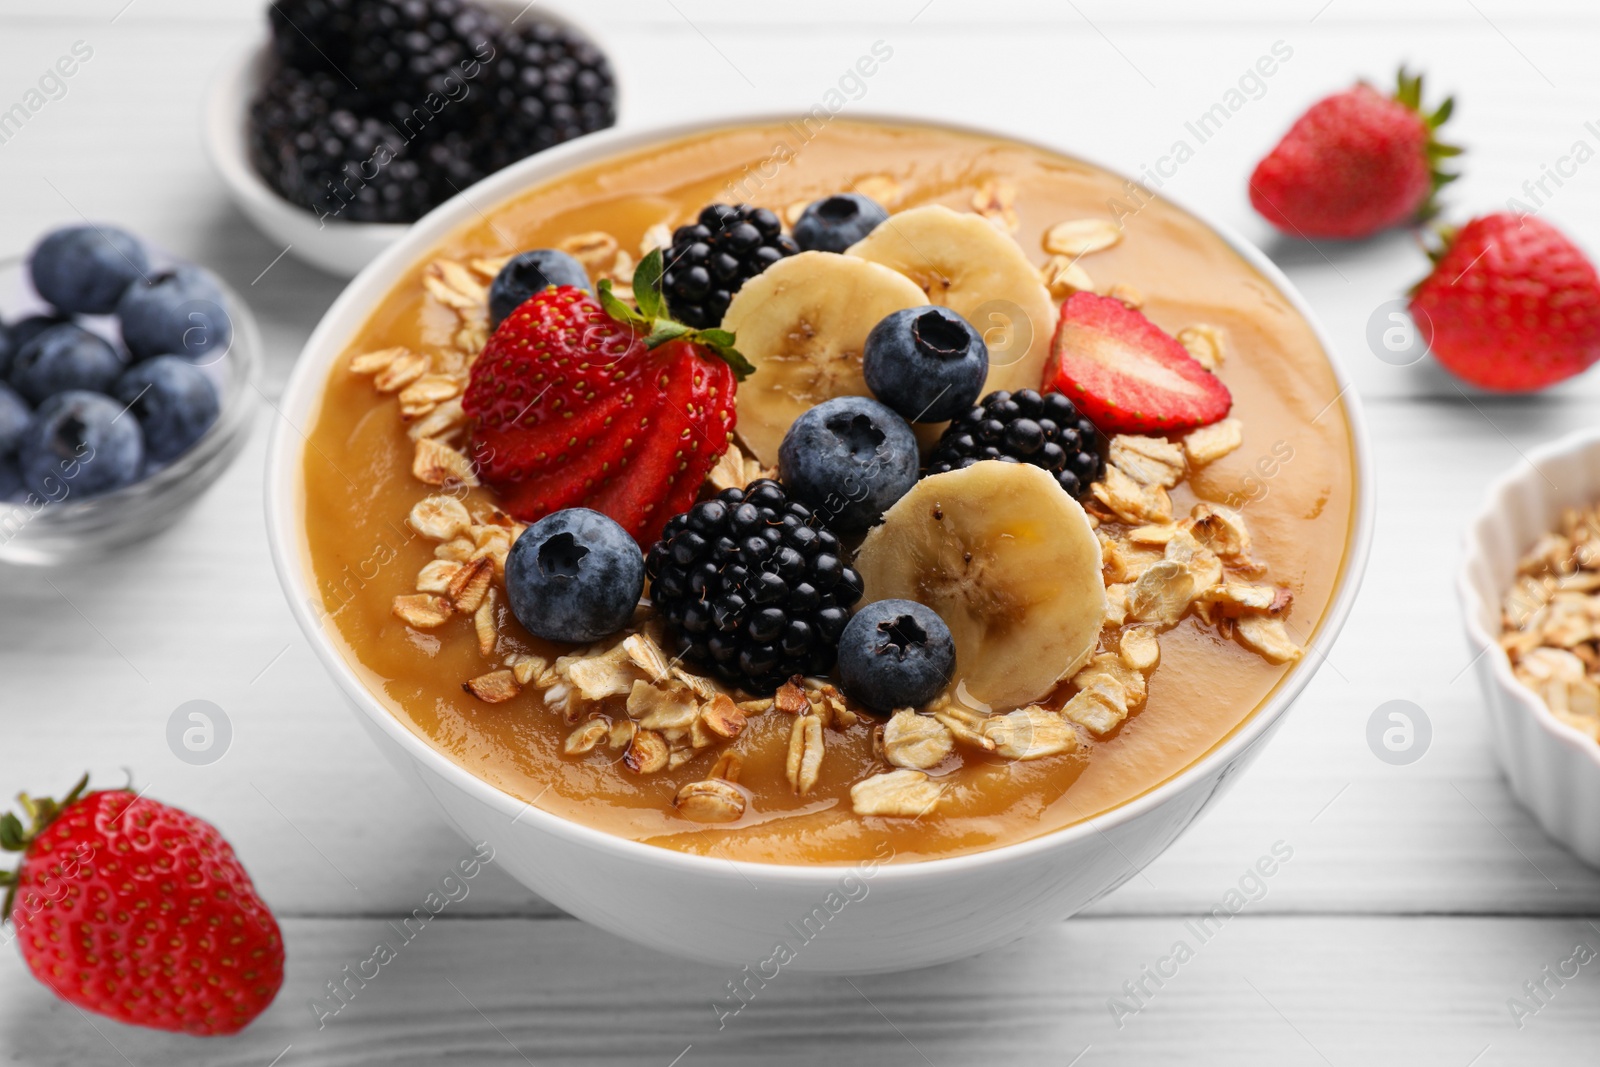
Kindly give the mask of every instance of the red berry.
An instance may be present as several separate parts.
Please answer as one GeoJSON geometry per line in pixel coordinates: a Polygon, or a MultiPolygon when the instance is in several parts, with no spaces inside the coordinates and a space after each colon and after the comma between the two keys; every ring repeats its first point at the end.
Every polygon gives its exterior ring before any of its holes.
{"type": "MultiPolygon", "coordinates": [[[[203,1036],[236,1033],[268,1007],[283,983],[284,947],[279,928],[228,844],[213,826],[178,809],[118,789],[72,798],[58,812],[50,802],[34,802],[49,821],[24,841],[11,914],[23,958],[36,977],[65,1001],[124,1023],[203,1036]]],[[[18,846],[20,822],[8,814],[8,847],[18,846]]]]}
{"type": "Polygon", "coordinates": [[[1600,280],[1586,255],[1558,230],[1533,216],[1499,213],[1474,219],[1454,234],[1430,273],[1414,290],[1410,307],[1418,329],[1438,361],[1462,379],[1490,390],[1521,391],[1540,389],[1580,373],[1600,358],[1600,280]]]}
{"type": "Polygon", "coordinates": [[[1303,114],[1255,170],[1250,180],[1250,202],[1262,216],[1285,233],[1304,238],[1361,238],[1430,213],[1436,189],[1457,176],[1437,171],[1436,161],[1460,151],[1434,140],[1434,131],[1448,117],[1453,103],[1448,100],[1432,115],[1421,114],[1421,77],[1411,77],[1401,70],[1397,95],[1389,98],[1365,83],[1322,99],[1303,114]]]}
{"type": "Polygon", "coordinates": [[[503,321],[473,366],[463,408],[474,420],[471,448],[480,478],[499,493],[506,508],[514,517],[529,523],[560,509],[583,505],[611,516],[648,549],[670,516],[688,507],[729,442],[734,425],[735,374],[727,361],[693,334],[649,348],[641,325],[617,320],[594,298],[574,287],[558,287],[534,295],[503,321]]]}
{"type": "Polygon", "coordinates": [[[1043,389],[1064,394],[1101,430],[1110,433],[1166,433],[1191,429],[1218,421],[1229,412],[1233,398],[1222,382],[1194,359],[1183,346],[1140,313],[1115,299],[1078,291],[1063,304],[1043,389]]]}

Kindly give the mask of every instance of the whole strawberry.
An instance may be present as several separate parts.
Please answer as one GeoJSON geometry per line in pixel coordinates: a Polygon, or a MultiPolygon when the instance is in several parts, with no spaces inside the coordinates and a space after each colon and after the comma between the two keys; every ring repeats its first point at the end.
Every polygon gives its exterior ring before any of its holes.
{"type": "Polygon", "coordinates": [[[4,910],[15,927],[22,957],[39,980],[68,1002],[124,1023],[203,1036],[233,1034],[248,1024],[271,1003],[283,982],[284,950],[279,928],[228,844],[211,825],[182,811],[122,790],[85,793],[86,776],[61,803],[21,796],[31,827],[9,812],[0,817],[0,847],[23,854],[19,869],[0,878],[9,887],[4,910]]]}
{"type": "Polygon", "coordinates": [[[1460,149],[1436,141],[1435,132],[1451,113],[1454,101],[1447,99],[1431,115],[1421,111],[1422,79],[1400,70],[1397,94],[1389,98],[1365,83],[1322,99],[1301,116],[1269,155],[1258,164],[1250,180],[1250,199],[1257,212],[1287,234],[1307,238],[1359,238],[1433,213],[1436,190],[1459,176],[1439,169],[1440,160],[1460,154],[1460,149]]]}
{"type": "Polygon", "coordinates": [[[462,404],[473,421],[471,451],[480,478],[497,491],[507,512],[528,523],[559,510],[581,505],[609,515],[647,549],[670,517],[689,508],[732,437],[736,382],[750,367],[733,347],[733,336],[720,330],[693,330],[667,318],[661,291],[662,255],[657,250],[640,263],[633,285],[640,310],[625,306],[602,281],[598,298],[572,286],[550,287],[527,300],[502,322],[475,363],[462,404]]]}
{"type": "Polygon", "coordinates": [[[1436,253],[1433,271],[1413,290],[1410,306],[1416,326],[1438,361],[1464,380],[1484,388],[1513,392],[1537,390],[1578,374],[1600,359],[1600,279],[1586,255],[1558,230],[1534,217],[1500,212],[1475,219],[1453,233],[1446,231],[1444,247],[1436,253]]]}

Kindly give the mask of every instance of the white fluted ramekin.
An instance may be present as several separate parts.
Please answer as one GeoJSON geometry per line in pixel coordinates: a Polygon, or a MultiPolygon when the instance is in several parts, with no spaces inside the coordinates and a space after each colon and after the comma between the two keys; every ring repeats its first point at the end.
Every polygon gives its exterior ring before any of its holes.
{"type": "Polygon", "coordinates": [[[1542,535],[1558,527],[1564,507],[1591,508],[1600,498],[1600,430],[1586,430],[1564,437],[1531,453],[1529,462],[1505,474],[1490,487],[1479,515],[1466,529],[1464,561],[1457,581],[1467,634],[1491,724],[1495,752],[1516,798],[1533,814],[1543,829],[1590,865],[1600,866],[1600,744],[1555,717],[1540,697],[1516,680],[1507,653],[1500,647],[1501,607],[1521,558],[1542,535]]]}

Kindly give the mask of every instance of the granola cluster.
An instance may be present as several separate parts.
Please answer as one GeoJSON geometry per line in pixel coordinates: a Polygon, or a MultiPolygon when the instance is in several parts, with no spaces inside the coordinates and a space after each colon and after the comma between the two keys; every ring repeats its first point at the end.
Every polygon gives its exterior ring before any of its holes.
{"type": "Polygon", "coordinates": [[[1540,697],[1558,719],[1600,742],[1600,507],[1564,510],[1558,532],[1546,533],[1519,562],[1517,576],[1503,603],[1501,643],[1520,682],[1540,697]]]}
{"type": "MultiPolygon", "coordinates": [[[[1175,440],[1131,434],[1111,438],[1105,471],[1085,506],[1100,538],[1109,608],[1096,654],[1049,701],[1002,713],[962,700],[960,687],[923,708],[902,708],[883,722],[870,717],[825,679],[796,677],[769,698],[753,698],[691,671],[664,653],[665,636],[646,599],[623,635],[551,658],[501,633],[505,560],[523,525],[491,505],[472,503],[466,490],[479,484],[463,446],[467,422],[460,403],[473,361],[488,338],[487,287],[506,260],[480,258],[461,263],[437,259],[422,274],[425,296],[457,314],[452,346],[427,354],[396,347],[357,355],[347,365],[382,394],[395,396],[415,450],[412,474],[427,490],[408,514],[409,527],[434,544],[434,557],[417,575],[415,592],[395,597],[392,613],[418,634],[440,629],[457,616],[468,617],[486,670],[462,682],[465,690],[488,705],[530,697],[529,711],[558,717],[566,733],[562,751],[573,760],[608,750],[633,775],[673,772],[705,754],[710,770],[677,790],[672,806],[685,820],[725,824],[744,818],[754,798],[739,782],[743,759],[736,745],[754,715],[788,715],[786,778],[796,796],[815,789],[829,745],[866,730],[881,768],[850,787],[852,807],[860,816],[919,817],[935,809],[946,790],[940,779],[962,764],[963,753],[1024,761],[1079,754],[1114,732],[1145,703],[1149,676],[1160,664],[1160,635],[1191,616],[1279,665],[1304,655],[1283,624],[1292,600],[1287,590],[1267,584],[1240,514],[1206,502],[1177,517],[1170,492],[1193,472],[1240,447],[1243,426],[1233,417],[1175,440]]],[[[1056,299],[1094,285],[1077,258],[1117,243],[1121,232],[1109,221],[1067,221],[1049,230],[1042,278],[1056,299]]],[[[627,299],[634,258],[608,233],[575,235],[561,245],[627,299]]],[[[714,491],[774,476],[734,443],[712,471],[707,485],[714,491]]],[[[1014,188],[992,181],[973,193],[972,207],[1006,232],[1017,229],[1014,188]]],[[[1214,371],[1225,359],[1225,336],[1215,327],[1197,323],[1176,336],[1197,360],[1214,371]]],[[[1600,690],[1585,672],[1598,661],[1591,643],[1583,660],[1566,648],[1529,648],[1529,655],[1561,655],[1574,662],[1592,715],[1600,708],[1600,690]]],[[[901,198],[897,185],[885,178],[871,181],[873,198],[891,206],[901,198]]],[[[660,224],[647,231],[639,256],[671,242],[671,229],[660,224]]],[[[1112,286],[1104,292],[1136,307],[1143,298],[1129,286],[1112,286]]],[[[1559,603],[1558,578],[1532,578],[1526,580],[1559,603]]],[[[792,221],[804,203],[781,213],[792,221]]]]}

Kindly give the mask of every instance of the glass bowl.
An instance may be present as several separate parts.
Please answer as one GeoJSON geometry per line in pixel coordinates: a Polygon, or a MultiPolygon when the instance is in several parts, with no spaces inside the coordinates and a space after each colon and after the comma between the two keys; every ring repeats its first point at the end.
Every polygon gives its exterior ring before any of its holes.
{"type": "MultiPolygon", "coordinates": [[[[111,492],[80,500],[46,501],[30,493],[19,502],[0,502],[0,562],[27,565],[49,565],[102,556],[108,551],[144,539],[174,523],[227,468],[245,445],[261,400],[258,385],[262,347],[257,322],[240,296],[218,280],[226,297],[233,338],[225,352],[208,354],[202,368],[217,388],[221,407],[217,421],[188,451],[133,484],[111,492]]],[[[29,315],[51,313],[51,309],[33,290],[23,257],[0,258],[0,318],[9,324],[29,315]]],[[[120,345],[117,321],[109,316],[78,316],[78,324],[120,345]]],[[[151,248],[154,270],[176,264],[176,259],[151,248]]]]}

